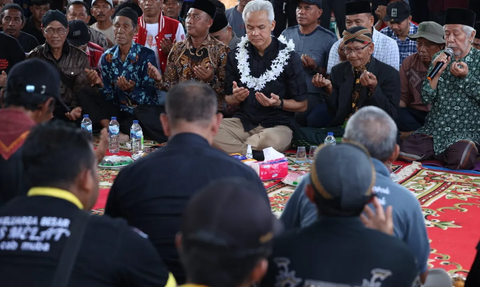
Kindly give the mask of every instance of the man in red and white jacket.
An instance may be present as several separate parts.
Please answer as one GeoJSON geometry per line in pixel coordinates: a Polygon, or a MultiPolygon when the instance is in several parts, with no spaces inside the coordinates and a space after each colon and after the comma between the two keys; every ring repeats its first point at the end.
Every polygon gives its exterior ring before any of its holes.
{"type": "Polygon", "coordinates": [[[185,34],[184,29],[180,22],[163,15],[161,9],[163,0],[140,0],[139,3],[143,11],[143,15],[138,18],[138,32],[134,37],[135,42],[151,49],[155,52],[158,67],[160,67],[162,73],[164,73],[166,67],[168,55],[175,42],[182,42],[185,38],[185,34]]]}

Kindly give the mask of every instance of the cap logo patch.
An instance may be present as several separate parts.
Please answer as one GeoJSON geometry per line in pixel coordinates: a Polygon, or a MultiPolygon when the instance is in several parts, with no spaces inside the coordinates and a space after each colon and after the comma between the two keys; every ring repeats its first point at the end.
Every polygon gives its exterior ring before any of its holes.
{"type": "Polygon", "coordinates": [[[398,14],[397,9],[398,8],[392,8],[391,13],[391,17],[397,17],[398,14]]]}
{"type": "Polygon", "coordinates": [[[40,93],[41,94],[43,95],[44,94],[46,90],[46,86],[44,85],[41,86],[42,89],[40,93]]]}
{"type": "Polygon", "coordinates": [[[33,85],[27,85],[25,89],[27,91],[25,92],[33,93],[35,90],[35,86],[33,85]]]}
{"type": "Polygon", "coordinates": [[[73,32],[73,36],[76,36],[74,37],[81,35],[81,31],[79,30],[73,32]]]}

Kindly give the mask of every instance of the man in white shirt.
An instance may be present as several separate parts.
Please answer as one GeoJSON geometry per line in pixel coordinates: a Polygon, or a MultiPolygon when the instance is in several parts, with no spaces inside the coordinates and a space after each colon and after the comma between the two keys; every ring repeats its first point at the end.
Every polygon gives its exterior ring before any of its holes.
{"type": "Polygon", "coordinates": [[[185,32],[183,27],[179,21],[167,17],[162,14],[162,0],[140,0],[139,3],[143,12],[142,16],[138,18],[138,32],[134,37],[135,42],[153,50],[156,56],[157,64],[161,73],[164,73],[166,68],[168,54],[172,48],[174,43],[183,41],[185,38],[185,32]]]}
{"type": "Polygon", "coordinates": [[[115,10],[113,4],[112,0],[93,0],[92,3],[91,13],[95,18],[98,21],[90,26],[92,28],[102,33],[107,37],[108,43],[110,47],[114,46],[116,43],[113,28],[112,16],[115,10]]]}
{"type": "MultiPolygon", "coordinates": [[[[389,65],[399,70],[400,63],[398,46],[395,40],[373,29],[374,23],[374,18],[372,14],[370,2],[368,1],[360,1],[356,2],[345,3],[346,17],[346,30],[356,26],[362,26],[372,30],[372,36],[375,47],[373,55],[376,59],[389,65]]],[[[327,74],[331,74],[332,67],[347,59],[342,57],[339,53],[342,53],[343,50],[341,46],[342,42],[340,38],[332,47],[330,51],[328,64],[327,67],[327,74]]]]}

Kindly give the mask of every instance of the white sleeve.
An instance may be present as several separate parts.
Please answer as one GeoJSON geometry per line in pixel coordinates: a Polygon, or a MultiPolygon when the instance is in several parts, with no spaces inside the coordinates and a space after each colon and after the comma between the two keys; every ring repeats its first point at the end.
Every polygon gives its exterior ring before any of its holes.
{"type": "Polygon", "coordinates": [[[378,51],[381,53],[382,59],[377,59],[393,67],[398,71],[400,68],[400,60],[399,49],[396,41],[388,37],[385,40],[384,44],[385,44],[381,51],[378,51]]]}
{"type": "Polygon", "coordinates": [[[183,26],[180,22],[177,28],[176,35],[175,37],[176,41],[176,42],[180,42],[184,40],[185,40],[185,34],[183,26]]]}
{"type": "Polygon", "coordinates": [[[340,63],[340,58],[338,54],[338,48],[342,39],[339,40],[333,44],[330,50],[327,68],[327,74],[331,74],[332,68],[336,65],[340,63]]]}

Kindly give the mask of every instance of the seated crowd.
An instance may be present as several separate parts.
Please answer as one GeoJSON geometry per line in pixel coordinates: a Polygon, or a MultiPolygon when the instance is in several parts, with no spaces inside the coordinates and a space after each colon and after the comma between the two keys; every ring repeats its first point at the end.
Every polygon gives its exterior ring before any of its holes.
{"type": "MultiPolygon", "coordinates": [[[[411,192],[391,180],[388,166],[398,158],[405,161],[437,161],[449,169],[474,169],[480,143],[480,93],[478,89],[480,74],[476,13],[464,8],[448,8],[442,26],[434,21],[413,22],[409,1],[393,1],[373,14],[371,1],[346,1],[341,39],[317,23],[322,18],[322,0],[297,0],[296,26],[285,27],[278,38],[271,35],[278,28],[272,3],[264,0],[239,1],[239,5],[227,10],[219,0],[195,0],[184,16],[180,14],[180,3],[172,0],[150,0],[128,1],[117,6],[110,0],[68,1],[65,11],[51,10],[49,0],[32,0],[28,20],[23,7],[12,2],[1,7],[0,62],[0,274],[4,286],[228,286],[450,286],[443,270],[429,269],[430,244],[420,204],[411,192]],[[270,147],[282,152],[295,145],[319,145],[332,130],[343,142],[318,148],[309,174],[300,182],[279,219],[272,214],[263,183],[253,169],[229,156],[230,152],[245,154],[250,145],[254,159],[263,160],[263,149],[270,147]],[[99,195],[98,162],[104,158],[108,144],[108,128],[112,116],[120,123],[120,141],[128,141],[131,124],[138,120],[146,137],[168,145],[120,170],[110,190],[103,216],[88,215],[99,195]],[[78,127],[86,113],[101,134],[95,149],[90,135],[78,127]],[[97,22],[89,26],[92,14],[97,22]],[[383,16],[375,24],[375,14],[383,16]]],[[[476,257],[465,286],[480,286],[480,254],[476,257]]]]}

